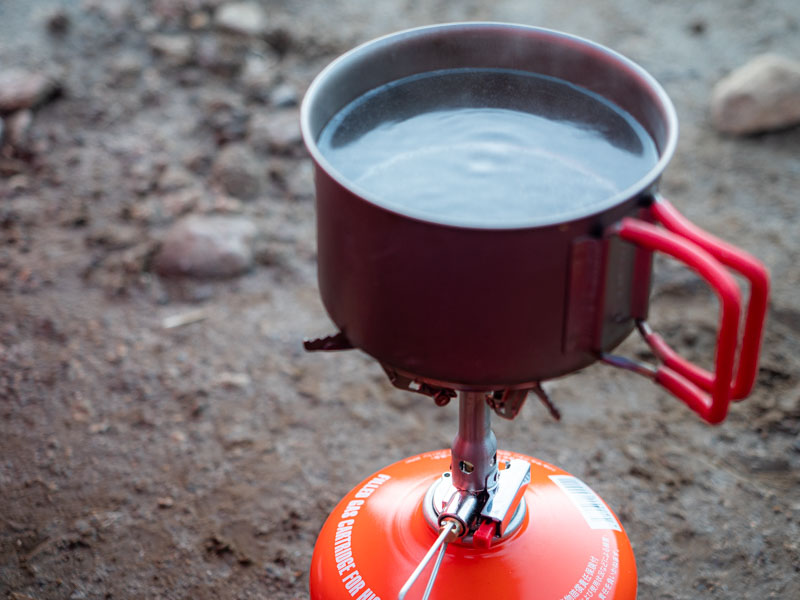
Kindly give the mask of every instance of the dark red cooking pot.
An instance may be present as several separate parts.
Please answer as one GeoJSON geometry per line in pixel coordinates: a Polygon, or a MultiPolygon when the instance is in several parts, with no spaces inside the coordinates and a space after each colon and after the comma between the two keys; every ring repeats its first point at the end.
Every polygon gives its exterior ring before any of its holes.
{"type": "Polygon", "coordinates": [[[768,286],[767,272],[756,259],[694,227],[657,193],[657,183],[674,150],[677,136],[676,112],[661,86],[637,64],[606,48],[571,35],[531,27],[491,23],[468,23],[431,26],[400,32],[365,44],[336,59],[312,83],[302,105],[302,133],[316,166],[319,285],[325,308],[348,342],[378,359],[392,375],[411,378],[419,384],[456,389],[493,390],[520,388],[582,368],[599,359],[647,375],[679,396],[711,423],[724,419],[730,399],[747,396],[755,378],[768,286]],[[378,86],[416,74],[455,68],[497,68],[523,70],[564,80],[597,94],[626,111],[643,126],[657,146],[658,162],[630,188],[574,214],[498,227],[468,226],[401,213],[349,182],[320,152],[316,141],[328,120],[351,101],[378,86]],[[653,249],[662,251],[686,263],[708,281],[720,298],[721,316],[713,374],[682,360],[646,324],[653,249]],[[652,368],[608,354],[638,326],[663,364],[652,368]],[[741,302],[739,289],[728,268],[738,271],[750,280],[750,298],[741,340],[739,334],[741,302]]]}

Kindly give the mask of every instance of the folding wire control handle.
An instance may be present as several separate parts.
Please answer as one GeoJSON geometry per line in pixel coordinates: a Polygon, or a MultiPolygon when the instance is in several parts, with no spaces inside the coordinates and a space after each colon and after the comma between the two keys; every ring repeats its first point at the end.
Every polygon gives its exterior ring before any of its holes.
{"type": "Polygon", "coordinates": [[[398,595],[398,600],[404,600],[408,592],[419,577],[426,566],[438,549],[438,555],[421,600],[428,600],[439,570],[446,549],[449,542],[459,537],[459,532],[463,532],[463,530],[458,522],[452,519],[445,519],[440,529],[440,532],[436,540],[401,589],[398,595]]]}
{"type": "Polygon", "coordinates": [[[603,355],[604,362],[648,376],[682,400],[709,423],[716,424],[725,419],[730,401],[744,399],[752,389],[757,373],[757,365],[767,307],[769,276],[763,264],[751,255],[705,232],[687,220],[666,199],[657,197],[651,208],[653,215],[665,228],[633,218],[625,218],[611,229],[611,233],[648,249],[661,251],[685,263],[708,282],[720,300],[720,314],[714,372],[710,372],[681,357],[644,321],[637,321],[638,329],[662,364],[652,368],[612,355],[603,355]],[[727,267],[743,275],[750,282],[750,292],[740,349],[739,324],[742,303],[739,287],[727,267]]]}

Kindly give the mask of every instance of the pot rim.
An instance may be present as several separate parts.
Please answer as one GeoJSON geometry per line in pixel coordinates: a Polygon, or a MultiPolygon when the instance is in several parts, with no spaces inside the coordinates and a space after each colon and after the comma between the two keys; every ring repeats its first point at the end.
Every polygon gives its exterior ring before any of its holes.
{"type": "Polygon", "coordinates": [[[678,121],[674,105],[660,83],[642,67],[623,55],[607,47],[582,37],[551,29],[518,24],[486,21],[482,22],[457,22],[416,27],[385,35],[363,43],[337,57],[315,77],[308,89],[301,104],[300,118],[301,130],[305,144],[317,166],[340,185],[365,202],[401,217],[439,226],[478,230],[512,230],[529,229],[563,224],[600,214],[651,189],[655,184],[671,159],[677,145],[678,121]],[[350,63],[367,51],[400,41],[437,32],[498,29],[521,30],[580,45],[602,55],[610,62],[615,62],[635,75],[656,97],[665,118],[665,140],[657,162],[641,177],[629,186],[603,201],[584,208],[508,224],[484,224],[480,222],[455,218],[441,219],[410,209],[399,210],[397,207],[353,183],[333,166],[319,149],[312,125],[312,112],[326,80],[335,72],[347,68],[350,63]]]}

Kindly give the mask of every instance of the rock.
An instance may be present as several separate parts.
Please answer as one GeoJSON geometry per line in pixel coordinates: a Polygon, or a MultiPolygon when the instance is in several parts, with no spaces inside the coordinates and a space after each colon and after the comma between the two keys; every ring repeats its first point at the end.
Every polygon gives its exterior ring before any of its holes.
{"type": "Polygon", "coordinates": [[[189,216],[176,223],[166,234],[162,244],[154,259],[154,269],[161,275],[184,276],[200,278],[224,278],[237,276],[249,270],[253,264],[252,245],[256,237],[257,229],[251,221],[241,217],[219,216],[189,216]]]}
{"type": "Polygon", "coordinates": [[[251,36],[257,36],[265,33],[267,25],[267,16],[261,6],[253,2],[233,2],[222,6],[216,11],[215,18],[215,24],[221,29],[237,34],[251,36]]]}
{"type": "Polygon", "coordinates": [[[273,84],[277,75],[277,60],[273,59],[271,60],[261,56],[248,56],[245,61],[241,76],[241,82],[245,89],[246,94],[252,99],[262,101],[267,101],[270,97],[269,91],[273,84]]]}
{"type": "Polygon", "coordinates": [[[210,71],[226,76],[233,76],[240,70],[247,48],[229,39],[221,39],[217,36],[209,34],[200,36],[197,41],[195,59],[200,66],[210,71]]]}
{"type": "Polygon", "coordinates": [[[45,17],[45,25],[49,33],[59,36],[65,34],[69,29],[71,24],[70,17],[63,7],[56,7],[45,17]]]}
{"type": "Polygon", "coordinates": [[[263,168],[261,163],[252,153],[246,145],[238,143],[225,146],[216,157],[212,170],[213,177],[228,194],[240,199],[249,200],[258,196],[261,190],[263,168]]]}
{"type": "Polygon", "coordinates": [[[248,139],[255,150],[283,155],[295,155],[302,146],[302,138],[299,121],[299,111],[290,109],[274,113],[261,114],[257,113],[252,117],[248,131],[248,139]]]}
{"type": "Polygon", "coordinates": [[[753,59],[718,82],[714,88],[711,100],[711,116],[714,127],[722,132],[743,135],[787,127],[800,123],[800,62],[773,54],[764,54],[753,59]]]}
{"type": "Polygon", "coordinates": [[[195,178],[191,173],[181,166],[175,165],[170,165],[162,172],[158,182],[158,186],[161,191],[170,192],[178,190],[192,186],[195,182],[195,178]]]}
{"type": "Polygon", "coordinates": [[[210,21],[209,15],[203,11],[197,11],[199,12],[194,12],[189,16],[188,23],[189,28],[194,30],[203,29],[209,25],[210,21]]]}
{"type": "Polygon", "coordinates": [[[59,83],[46,74],[16,69],[0,72],[0,113],[6,113],[34,107],[46,101],[56,94],[59,89],[59,83]]]}
{"type": "Polygon", "coordinates": [[[33,122],[33,112],[27,109],[18,111],[7,117],[7,129],[5,142],[17,151],[26,151],[30,149],[31,135],[31,130],[33,122]]]}
{"type": "Polygon", "coordinates": [[[289,83],[285,82],[277,86],[276,86],[270,95],[270,100],[271,104],[278,108],[287,108],[297,106],[299,103],[299,94],[295,87],[289,83]]]}
{"type": "Polygon", "coordinates": [[[183,66],[192,61],[194,49],[191,36],[182,34],[171,35],[161,34],[154,34],[149,37],[148,42],[152,51],[159,56],[172,66],[183,66]]]}
{"type": "Polygon", "coordinates": [[[143,70],[142,61],[138,54],[130,51],[122,53],[114,59],[110,66],[111,77],[116,86],[128,88],[133,86],[140,78],[143,70]]]}

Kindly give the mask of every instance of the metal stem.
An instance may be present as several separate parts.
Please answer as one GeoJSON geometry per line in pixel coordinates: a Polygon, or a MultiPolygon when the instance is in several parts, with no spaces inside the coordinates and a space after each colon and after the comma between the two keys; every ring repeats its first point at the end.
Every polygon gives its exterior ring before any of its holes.
{"type": "Polygon", "coordinates": [[[498,471],[496,462],[497,442],[490,425],[490,416],[491,412],[484,392],[461,392],[459,400],[459,429],[451,448],[452,459],[451,470],[453,478],[453,484],[457,489],[472,492],[482,492],[496,485],[498,471]]]}
{"type": "Polygon", "coordinates": [[[406,595],[437,550],[441,546],[440,552],[428,582],[423,600],[427,600],[438,572],[447,544],[446,540],[457,525],[457,522],[448,520],[442,525],[439,536],[423,558],[399,592],[398,596],[398,600],[404,600],[406,595]]]}

